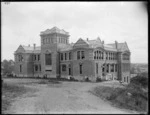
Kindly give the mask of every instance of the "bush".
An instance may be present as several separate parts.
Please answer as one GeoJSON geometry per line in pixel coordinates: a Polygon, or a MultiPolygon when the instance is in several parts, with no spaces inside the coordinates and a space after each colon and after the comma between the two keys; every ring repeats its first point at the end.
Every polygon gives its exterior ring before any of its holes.
{"type": "Polygon", "coordinates": [[[87,82],[89,82],[90,81],[88,77],[84,80],[87,82]]]}
{"type": "Polygon", "coordinates": [[[75,77],[70,76],[70,81],[79,81],[74,78],[75,77]]]}
{"type": "Polygon", "coordinates": [[[101,78],[97,77],[96,80],[96,82],[101,82],[103,80],[101,78]]]}

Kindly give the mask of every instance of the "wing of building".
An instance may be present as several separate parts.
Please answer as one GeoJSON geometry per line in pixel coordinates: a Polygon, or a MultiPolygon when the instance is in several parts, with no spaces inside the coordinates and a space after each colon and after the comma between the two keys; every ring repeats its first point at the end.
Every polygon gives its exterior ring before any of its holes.
{"type": "Polygon", "coordinates": [[[116,79],[129,83],[130,81],[130,55],[131,55],[130,51],[126,42],[124,43],[119,43],[116,41],[113,43],[109,44],[105,44],[99,37],[94,40],[85,39],[79,38],[76,43],[69,43],[69,33],[62,29],[56,28],[58,27],[53,27],[52,29],[48,29],[40,33],[41,41],[41,46],[36,46],[35,44],[32,46],[26,46],[20,45],[14,54],[15,56],[15,72],[16,76],[29,77],[54,77],[52,78],[59,77],[63,77],[72,76],[76,79],[82,80],[86,77],[87,77],[91,80],[96,80],[97,76],[98,77],[102,79],[116,79]]]}

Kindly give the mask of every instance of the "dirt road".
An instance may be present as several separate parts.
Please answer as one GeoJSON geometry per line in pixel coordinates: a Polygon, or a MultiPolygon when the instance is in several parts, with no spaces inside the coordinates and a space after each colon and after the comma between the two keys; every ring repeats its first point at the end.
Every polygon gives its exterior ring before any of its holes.
{"type": "MultiPolygon", "coordinates": [[[[30,113],[31,114],[40,114],[61,113],[94,113],[105,114],[103,113],[114,114],[116,113],[121,114],[130,114],[134,112],[132,112],[127,110],[121,109],[114,107],[107,102],[95,96],[88,92],[90,90],[94,87],[98,85],[102,85],[106,84],[107,85],[109,83],[94,83],[76,82],[62,82],[58,84],[44,84],[30,83],[24,85],[28,87],[39,90],[35,93],[30,92],[18,98],[13,102],[11,108],[6,112],[13,114],[11,113],[20,114],[18,113],[26,114],[30,113]]],[[[15,83],[17,83],[21,81],[22,80],[19,81],[15,83]]],[[[6,81],[10,82],[9,80],[6,81]]],[[[12,79],[11,82],[13,82],[12,79]]]]}

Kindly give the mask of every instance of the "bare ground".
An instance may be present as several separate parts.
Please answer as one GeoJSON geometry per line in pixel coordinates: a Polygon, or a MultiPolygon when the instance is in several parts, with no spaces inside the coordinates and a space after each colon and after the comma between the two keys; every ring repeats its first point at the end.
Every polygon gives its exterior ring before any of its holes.
{"type": "Polygon", "coordinates": [[[34,89],[38,89],[37,92],[33,93],[29,92],[25,94],[20,97],[16,98],[9,110],[5,113],[11,114],[15,113],[16,114],[40,114],[61,113],[86,113],[113,114],[129,114],[136,113],[136,112],[124,109],[117,108],[113,106],[108,102],[101,99],[88,92],[90,90],[97,86],[102,86],[106,85],[112,87],[120,87],[120,84],[117,82],[108,82],[96,83],[76,82],[64,82],[53,84],[55,83],[40,83],[39,85],[39,80],[33,79],[6,79],[3,81],[8,82],[20,84],[18,83],[23,84],[27,87],[33,88],[34,89]]]}

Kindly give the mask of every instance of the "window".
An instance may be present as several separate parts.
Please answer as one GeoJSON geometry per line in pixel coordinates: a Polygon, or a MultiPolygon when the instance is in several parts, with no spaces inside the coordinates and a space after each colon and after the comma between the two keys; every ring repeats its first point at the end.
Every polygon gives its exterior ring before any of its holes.
{"type": "Polygon", "coordinates": [[[113,61],[114,59],[114,52],[113,54],[113,61]]]}
{"type": "Polygon", "coordinates": [[[129,55],[127,54],[123,54],[123,60],[129,60],[129,55]]]}
{"type": "Polygon", "coordinates": [[[71,75],[71,65],[70,64],[68,65],[69,71],[69,75],[71,75]]]}
{"type": "Polygon", "coordinates": [[[107,64],[107,72],[109,72],[109,64],[107,64]]]}
{"type": "Polygon", "coordinates": [[[38,65],[35,65],[35,71],[38,71],[38,65]]]}
{"type": "Polygon", "coordinates": [[[108,53],[106,51],[106,61],[108,58],[108,53]]]}
{"type": "Polygon", "coordinates": [[[116,53],[114,53],[114,60],[116,60],[116,53]]]}
{"type": "Polygon", "coordinates": [[[110,60],[112,60],[112,53],[110,53],[110,60]]]}
{"type": "Polygon", "coordinates": [[[116,63],[115,71],[117,72],[117,65],[116,63]]]}
{"type": "Polygon", "coordinates": [[[63,60],[63,53],[61,53],[61,60],[63,60]]]}
{"type": "Polygon", "coordinates": [[[71,52],[69,52],[69,60],[71,60],[71,52]]]}
{"type": "Polygon", "coordinates": [[[80,59],[80,51],[77,51],[77,59],[80,59]]]}
{"type": "Polygon", "coordinates": [[[38,62],[40,59],[40,55],[38,55],[38,62]]]}
{"type": "Polygon", "coordinates": [[[105,64],[103,64],[102,71],[103,73],[105,70],[105,64]]]}
{"type": "Polygon", "coordinates": [[[19,59],[19,61],[23,61],[23,56],[22,55],[18,55],[19,59]]]}
{"type": "Polygon", "coordinates": [[[20,55],[18,55],[19,61],[22,61],[20,59],[20,55]]]}
{"type": "Polygon", "coordinates": [[[23,61],[23,56],[21,54],[21,61],[23,61]]]}
{"type": "Polygon", "coordinates": [[[22,65],[20,65],[20,74],[22,71],[22,65]]]}
{"type": "Polygon", "coordinates": [[[85,58],[84,51],[81,51],[81,55],[82,57],[80,58],[84,59],[85,58]]]}
{"type": "Polygon", "coordinates": [[[65,53],[65,60],[67,60],[67,53],[65,53]]]}
{"type": "Polygon", "coordinates": [[[126,82],[126,77],[124,77],[124,82],[126,82]]]}
{"type": "Polygon", "coordinates": [[[114,72],[114,66],[115,65],[111,64],[111,72],[114,72]]]}
{"type": "Polygon", "coordinates": [[[104,53],[102,51],[102,55],[101,59],[105,58],[104,57],[104,53]]]}
{"type": "Polygon", "coordinates": [[[77,51],[77,59],[84,59],[85,58],[85,54],[84,51],[77,51]]]}
{"type": "Polygon", "coordinates": [[[51,54],[45,54],[45,65],[52,65],[52,59],[51,54]]]}
{"type": "Polygon", "coordinates": [[[94,53],[94,59],[96,59],[96,50],[94,53]]]}
{"type": "Polygon", "coordinates": [[[98,50],[97,53],[97,60],[98,58],[99,54],[98,56],[98,50]]]}
{"type": "Polygon", "coordinates": [[[34,61],[36,61],[36,55],[34,55],[34,61]]]}
{"type": "Polygon", "coordinates": [[[82,64],[79,65],[80,70],[80,74],[82,74],[82,64]]]}
{"type": "Polygon", "coordinates": [[[21,55],[18,55],[19,61],[21,61],[21,55]]]}
{"type": "Polygon", "coordinates": [[[101,51],[99,51],[99,59],[101,59],[101,51]]]}
{"type": "Polygon", "coordinates": [[[96,72],[98,75],[98,63],[96,63],[96,72]]]}
{"type": "Polygon", "coordinates": [[[64,63],[62,66],[62,71],[66,71],[66,65],[64,63]]]}

